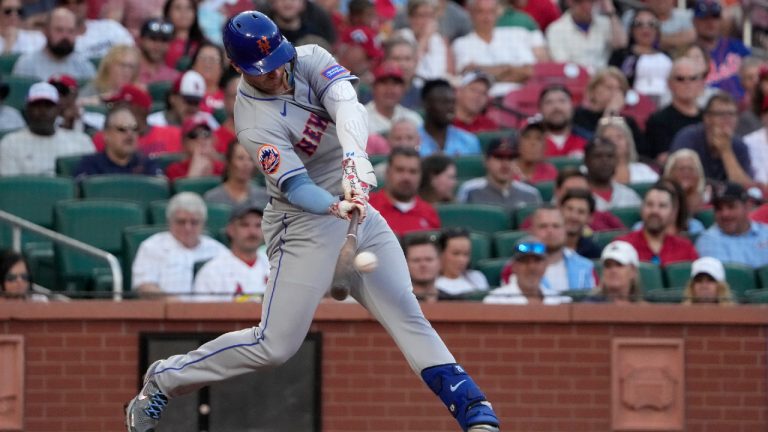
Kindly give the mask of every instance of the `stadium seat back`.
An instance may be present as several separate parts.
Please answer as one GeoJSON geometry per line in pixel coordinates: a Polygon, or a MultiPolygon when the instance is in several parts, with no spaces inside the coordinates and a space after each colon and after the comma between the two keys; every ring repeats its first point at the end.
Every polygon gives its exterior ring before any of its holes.
{"type": "Polygon", "coordinates": [[[444,204],[438,206],[437,210],[443,227],[463,227],[470,230],[490,234],[500,231],[509,230],[511,216],[503,209],[499,207],[489,205],[471,204],[444,204]]]}
{"type": "Polygon", "coordinates": [[[207,191],[219,186],[222,182],[221,177],[217,176],[203,176],[205,177],[182,178],[176,179],[173,184],[174,193],[185,192],[193,192],[203,196],[207,191]]]}
{"type": "Polygon", "coordinates": [[[491,288],[497,287],[501,285],[501,272],[505,265],[509,260],[509,258],[493,258],[489,259],[483,260],[475,264],[475,268],[484,274],[491,288]]]}
{"type": "Polygon", "coordinates": [[[494,233],[493,238],[496,257],[505,258],[511,257],[513,253],[515,243],[519,240],[527,235],[528,231],[518,230],[508,230],[494,233]]]}
{"type": "Polygon", "coordinates": [[[146,208],[151,201],[168,199],[170,196],[170,190],[166,177],[138,175],[98,175],[96,176],[89,176],[82,180],[81,185],[82,194],[84,198],[93,199],[117,199],[137,202],[146,208]]]}

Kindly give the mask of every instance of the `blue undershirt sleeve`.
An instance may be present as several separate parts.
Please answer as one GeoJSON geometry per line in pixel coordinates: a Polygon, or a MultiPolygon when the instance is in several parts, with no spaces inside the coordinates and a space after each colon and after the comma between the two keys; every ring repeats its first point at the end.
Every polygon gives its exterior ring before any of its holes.
{"type": "Polygon", "coordinates": [[[281,190],[291,204],[311,213],[318,214],[327,214],[330,205],[339,199],[315,184],[305,172],[291,177],[282,183],[281,190]]]}

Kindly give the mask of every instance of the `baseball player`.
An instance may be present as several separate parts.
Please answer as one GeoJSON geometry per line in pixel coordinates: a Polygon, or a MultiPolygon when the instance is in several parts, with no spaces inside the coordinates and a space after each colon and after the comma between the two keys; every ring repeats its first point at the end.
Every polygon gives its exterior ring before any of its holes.
{"type": "Polygon", "coordinates": [[[368,190],[377,183],[365,150],[368,131],[366,109],[358,103],[353,84],[357,79],[325,50],[315,45],[294,48],[281,34],[276,25],[263,14],[251,10],[232,17],[224,27],[223,40],[230,61],[242,76],[235,105],[235,123],[238,139],[251,151],[267,179],[271,201],[264,211],[263,226],[271,270],[263,302],[263,318],[258,327],[227,333],[191,352],[155,362],[146,371],[143,390],[128,405],[126,413],[128,432],[153,431],[170,398],[255,370],[284,363],[298,350],[311,324],[314,312],[330,285],[338,251],[344,241],[351,211],[360,211],[359,248],[378,255],[379,268],[363,275],[364,287],[352,290],[351,295],[374,315],[390,333],[412,368],[445,404],[464,431],[479,432],[499,431],[499,421],[483,393],[457,362],[422,313],[411,288],[407,266],[398,240],[379,213],[367,204],[368,190]]]}

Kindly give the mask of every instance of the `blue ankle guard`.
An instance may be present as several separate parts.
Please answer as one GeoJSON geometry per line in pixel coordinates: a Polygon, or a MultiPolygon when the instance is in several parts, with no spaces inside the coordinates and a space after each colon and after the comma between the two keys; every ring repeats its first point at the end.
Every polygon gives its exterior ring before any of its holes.
{"type": "Polygon", "coordinates": [[[465,431],[471,426],[479,424],[499,425],[498,419],[487,401],[485,396],[472,379],[459,364],[447,364],[432,367],[422,370],[421,376],[431,390],[442,400],[461,427],[465,431]]]}

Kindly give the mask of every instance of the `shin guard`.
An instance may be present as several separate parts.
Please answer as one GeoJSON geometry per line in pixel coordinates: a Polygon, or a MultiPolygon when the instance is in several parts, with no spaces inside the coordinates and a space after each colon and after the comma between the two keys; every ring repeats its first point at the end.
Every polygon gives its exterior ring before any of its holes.
{"type": "Polygon", "coordinates": [[[485,396],[467,373],[457,364],[445,364],[424,369],[421,373],[423,379],[431,390],[442,400],[461,427],[464,432],[474,425],[490,425],[498,427],[500,423],[485,396]]]}

